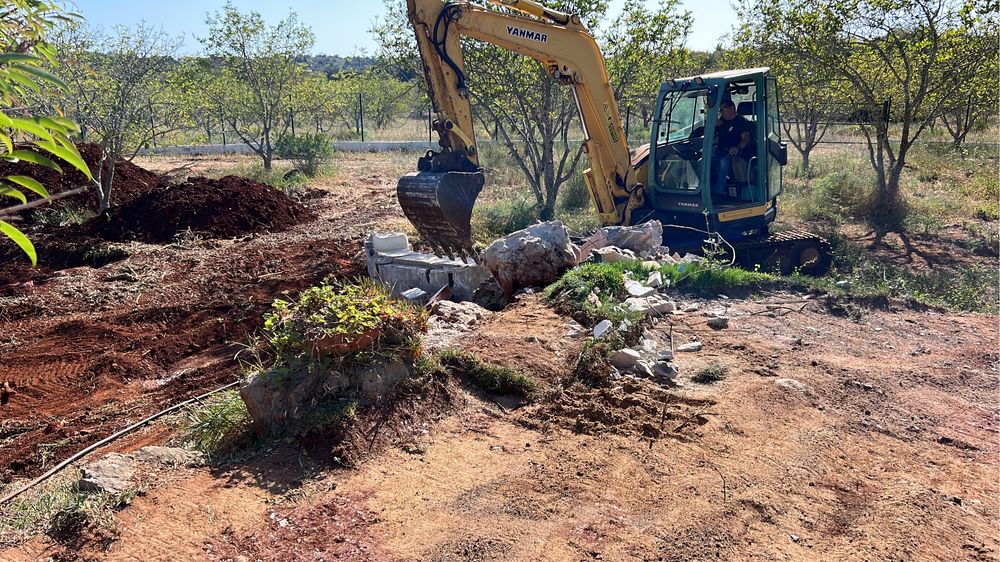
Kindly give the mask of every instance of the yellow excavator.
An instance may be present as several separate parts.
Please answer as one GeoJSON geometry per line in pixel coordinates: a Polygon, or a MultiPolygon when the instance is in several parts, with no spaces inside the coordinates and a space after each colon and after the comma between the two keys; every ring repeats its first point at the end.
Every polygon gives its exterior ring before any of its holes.
{"type": "Polygon", "coordinates": [[[667,80],[660,87],[649,143],[630,152],[600,49],[577,15],[559,12],[529,0],[489,0],[509,10],[496,10],[465,0],[407,0],[408,19],[414,29],[435,116],[433,123],[441,149],[429,151],[418,160],[417,170],[400,178],[396,191],[404,214],[439,255],[467,257],[474,254],[470,222],[474,203],[485,182],[475,138],[460,37],[470,37],[537,59],[551,76],[572,89],[583,127],[583,147],[591,166],[582,173],[603,226],[627,226],[658,219],[664,227],[664,244],[679,251],[698,251],[708,234],[724,238],[742,265],[813,274],[825,273],[831,259],[828,242],[813,234],[795,231],[769,232],[777,213],[776,201],[782,190],[781,175],[787,160],[787,146],[781,142],[777,82],[766,68],[735,70],[667,80]],[[749,136],[724,167],[718,162],[725,154],[716,152],[719,123],[723,106],[748,122],[749,136]]]}

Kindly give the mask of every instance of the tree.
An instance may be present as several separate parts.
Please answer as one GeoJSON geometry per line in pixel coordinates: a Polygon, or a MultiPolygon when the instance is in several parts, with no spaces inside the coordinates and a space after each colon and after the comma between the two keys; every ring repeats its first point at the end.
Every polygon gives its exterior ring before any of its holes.
{"type": "Polygon", "coordinates": [[[789,142],[801,157],[800,169],[803,176],[809,178],[811,173],[811,153],[828,132],[837,104],[836,89],[833,84],[835,77],[829,75],[826,68],[786,57],[784,48],[765,36],[754,35],[767,32],[751,24],[753,3],[745,3],[736,9],[743,24],[737,29],[734,39],[734,48],[727,51],[721,58],[726,65],[732,67],[749,67],[768,66],[776,77],[780,86],[780,108],[781,125],[789,142]]]}
{"type": "MultiPolygon", "coordinates": [[[[558,188],[572,176],[582,155],[582,144],[570,140],[570,132],[580,125],[571,92],[547,74],[536,61],[492,45],[464,38],[463,49],[470,96],[476,118],[484,128],[495,129],[534,195],[540,218],[546,220],[553,218],[558,188]]],[[[386,19],[378,22],[372,31],[380,47],[380,57],[399,72],[408,66],[419,70],[419,60],[412,30],[405,18],[405,7],[397,0],[386,0],[386,19]]],[[[594,29],[608,7],[604,0],[564,0],[547,4],[555,10],[579,14],[589,29],[594,29]]]]}
{"type": "Polygon", "coordinates": [[[996,34],[990,35],[978,33],[959,45],[959,49],[975,51],[983,50],[987,52],[982,65],[973,76],[963,79],[956,92],[943,102],[940,118],[950,136],[956,149],[961,148],[970,132],[985,127],[989,117],[997,114],[996,102],[997,92],[1000,88],[1000,66],[996,49],[996,34]]]}
{"type": "Polygon", "coordinates": [[[899,129],[881,119],[857,123],[867,143],[869,159],[877,177],[869,219],[881,232],[901,229],[907,206],[900,193],[900,180],[908,152],[925,128],[937,118],[946,100],[952,97],[963,81],[976,74],[986,53],[959,49],[960,45],[980,26],[989,25],[989,0],[772,0],[759,3],[749,11],[747,24],[755,29],[765,51],[782,50],[788,59],[821,69],[826,75],[841,78],[830,85],[864,112],[877,115],[884,100],[891,100],[893,117],[899,129]]]}
{"type": "Polygon", "coordinates": [[[57,39],[62,64],[60,73],[72,89],[67,101],[87,135],[93,134],[101,148],[101,158],[97,170],[99,186],[97,197],[100,211],[105,212],[110,207],[117,160],[132,160],[141,148],[178,125],[177,112],[167,105],[168,82],[167,71],[176,64],[172,58],[181,42],[147,24],[141,23],[133,27],[116,26],[111,33],[79,26],[70,27],[57,39]]]}
{"type": "Polygon", "coordinates": [[[692,61],[686,43],[693,21],[690,11],[681,11],[681,0],[659,0],[656,10],[650,10],[642,0],[626,0],[621,13],[614,19],[602,42],[610,82],[621,107],[636,111],[646,127],[653,118],[659,87],[664,80],[681,76],[693,72],[692,61]]]}
{"type": "MultiPolygon", "coordinates": [[[[92,174],[68,136],[79,131],[79,126],[61,115],[35,116],[26,102],[45,89],[66,90],[66,85],[45,68],[57,63],[56,49],[45,39],[48,32],[59,22],[73,22],[74,16],[65,14],[56,3],[33,0],[9,0],[0,12],[0,104],[0,158],[9,162],[22,161],[60,171],[60,167],[43,152],[74,167],[92,180],[92,174]]],[[[54,198],[39,181],[24,175],[8,175],[0,183],[0,195],[18,200],[22,205],[0,209],[0,234],[14,241],[28,256],[33,266],[37,264],[37,254],[31,241],[8,221],[3,219],[20,209],[27,208],[54,198]],[[26,190],[43,198],[31,202],[27,202],[26,190]]]]}
{"type": "Polygon", "coordinates": [[[219,80],[213,94],[227,125],[261,158],[265,169],[270,170],[277,140],[286,133],[290,125],[288,117],[289,99],[293,89],[304,78],[304,69],[293,59],[310,51],[315,40],[312,32],[307,26],[300,24],[294,11],[272,27],[267,27],[261,15],[256,12],[242,13],[230,4],[226,4],[221,11],[207,17],[209,32],[207,37],[201,40],[208,56],[215,58],[221,63],[219,80]]]}

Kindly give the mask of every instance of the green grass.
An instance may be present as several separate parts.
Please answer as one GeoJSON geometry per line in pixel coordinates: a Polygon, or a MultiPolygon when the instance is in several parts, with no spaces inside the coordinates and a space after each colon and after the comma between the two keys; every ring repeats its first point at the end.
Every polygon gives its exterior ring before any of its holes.
{"type": "Polygon", "coordinates": [[[114,513],[132,502],[135,497],[144,493],[144,485],[137,485],[116,494],[101,492],[86,492],[80,490],[72,471],[67,471],[53,479],[30,490],[0,508],[0,545],[10,545],[19,543],[33,535],[44,532],[61,539],[76,536],[85,529],[90,528],[106,534],[114,534],[117,530],[114,513]]]}
{"type": "Polygon", "coordinates": [[[832,294],[866,298],[880,297],[887,298],[902,298],[926,305],[956,311],[963,311],[996,313],[998,296],[996,267],[981,265],[954,270],[944,268],[930,271],[916,271],[903,267],[878,261],[867,249],[841,236],[835,235],[829,237],[833,249],[834,259],[830,273],[822,277],[794,276],[790,279],[796,285],[819,289],[832,294]],[[836,282],[841,280],[849,282],[846,288],[836,287],[836,282]]]}
{"type": "Polygon", "coordinates": [[[182,446],[203,452],[211,457],[231,450],[235,445],[249,441],[252,433],[250,416],[237,390],[233,389],[221,392],[208,398],[202,406],[186,412],[187,422],[179,440],[182,446]]]}
{"type": "Polygon", "coordinates": [[[726,367],[717,362],[713,362],[695,372],[692,376],[692,381],[699,384],[712,384],[724,380],[726,377],[726,367]]]}
{"type": "Polygon", "coordinates": [[[477,387],[487,392],[495,394],[512,394],[529,398],[533,397],[537,389],[536,383],[530,378],[517,372],[509,367],[483,362],[468,352],[454,349],[446,349],[436,353],[436,358],[444,369],[457,376],[464,378],[477,387]]]}

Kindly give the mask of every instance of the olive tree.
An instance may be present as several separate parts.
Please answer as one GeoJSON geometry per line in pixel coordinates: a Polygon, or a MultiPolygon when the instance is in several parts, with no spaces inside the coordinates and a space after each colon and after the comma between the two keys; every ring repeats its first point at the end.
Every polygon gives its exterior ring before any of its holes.
{"type": "Polygon", "coordinates": [[[299,22],[295,12],[269,28],[258,12],[241,13],[231,4],[227,4],[219,11],[207,16],[208,35],[201,39],[207,56],[214,58],[220,63],[217,87],[210,90],[228,127],[261,158],[265,169],[270,169],[277,141],[289,128],[289,99],[295,87],[304,77],[303,65],[295,62],[295,57],[305,54],[312,48],[315,40],[312,30],[299,22]]]}
{"type": "Polygon", "coordinates": [[[133,27],[117,26],[111,32],[79,26],[68,28],[57,39],[61,62],[60,74],[71,88],[66,101],[88,138],[92,136],[101,147],[101,158],[96,170],[100,187],[97,191],[99,210],[104,213],[110,207],[117,161],[132,159],[159,134],[163,134],[179,126],[178,113],[168,99],[170,89],[166,74],[175,63],[173,56],[181,42],[144,22],[133,27]]]}
{"type": "Polygon", "coordinates": [[[964,79],[977,75],[987,52],[960,48],[974,30],[989,24],[989,0],[764,0],[748,11],[746,24],[757,30],[754,34],[766,52],[782,51],[787,59],[809,65],[839,79],[831,83],[831,88],[858,107],[860,113],[877,114],[884,100],[891,99],[894,124],[878,119],[867,122],[859,119],[858,128],[865,137],[868,156],[876,176],[874,196],[870,206],[869,221],[882,232],[901,229],[907,206],[900,193],[900,182],[909,150],[927,127],[937,119],[946,101],[956,95],[964,79]]]}

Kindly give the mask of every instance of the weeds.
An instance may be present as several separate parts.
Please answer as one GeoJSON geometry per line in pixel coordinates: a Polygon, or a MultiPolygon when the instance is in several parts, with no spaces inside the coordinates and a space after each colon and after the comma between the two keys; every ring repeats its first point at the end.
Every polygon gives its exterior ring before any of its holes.
{"type": "Polygon", "coordinates": [[[236,444],[248,440],[251,433],[251,421],[248,411],[237,390],[226,390],[210,397],[202,407],[188,411],[186,415],[189,423],[180,440],[182,446],[200,451],[210,456],[216,455],[222,451],[231,449],[236,444]]]}
{"type": "Polygon", "coordinates": [[[726,377],[727,368],[717,362],[713,362],[705,367],[695,372],[692,376],[692,381],[699,384],[712,384],[724,380],[726,377]]]}
{"type": "Polygon", "coordinates": [[[795,284],[820,289],[835,295],[842,294],[865,298],[878,297],[904,298],[926,305],[952,310],[995,313],[998,308],[997,274],[995,267],[977,266],[956,270],[913,271],[907,268],[879,261],[867,250],[841,236],[834,235],[829,238],[834,254],[833,266],[829,275],[818,278],[795,275],[791,279],[795,284]],[[838,280],[847,281],[846,288],[835,285],[838,280]]]}
{"type": "Polygon", "coordinates": [[[537,388],[536,383],[528,377],[519,373],[508,367],[482,362],[470,353],[453,349],[446,349],[437,353],[437,358],[443,368],[458,376],[464,377],[471,383],[485,391],[496,394],[512,394],[530,398],[534,395],[537,388]]]}
{"type": "Polygon", "coordinates": [[[88,528],[113,535],[117,530],[114,513],[129,504],[138,496],[144,493],[144,486],[134,486],[120,493],[92,492],[81,491],[73,477],[67,474],[29,491],[0,508],[0,543],[5,545],[16,544],[37,533],[46,532],[61,541],[72,539],[88,528]]]}

